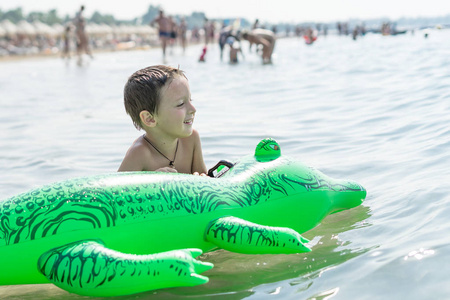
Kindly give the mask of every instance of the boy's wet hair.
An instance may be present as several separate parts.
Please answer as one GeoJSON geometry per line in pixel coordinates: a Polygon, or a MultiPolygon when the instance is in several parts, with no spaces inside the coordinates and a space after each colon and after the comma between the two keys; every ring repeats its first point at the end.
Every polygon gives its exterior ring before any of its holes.
{"type": "Polygon", "coordinates": [[[153,115],[157,112],[160,101],[160,94],[162,87],[169,83],[177,76],[181,76],[186,77],[183,71],[178,68],[162,65],[155,65],[137,71],[130,76],[124,88],[124,104],[127,113],[131,118],[135,127],[139,130],[143,127],[140,118],[140,112],[145,110],[153,115]]]}

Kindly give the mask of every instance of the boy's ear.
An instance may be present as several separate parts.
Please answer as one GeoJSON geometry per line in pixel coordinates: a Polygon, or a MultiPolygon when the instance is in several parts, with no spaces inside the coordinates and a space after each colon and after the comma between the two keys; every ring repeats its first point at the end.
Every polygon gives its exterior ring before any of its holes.
{"type": "Polygon", "coordinates": [[[156,121],[153,115],[148,112],[149,111],[144,110],[142,111],[141,111],[139,115],[142,123],[149,127],[153,127],[156,125],[156,121]]]}

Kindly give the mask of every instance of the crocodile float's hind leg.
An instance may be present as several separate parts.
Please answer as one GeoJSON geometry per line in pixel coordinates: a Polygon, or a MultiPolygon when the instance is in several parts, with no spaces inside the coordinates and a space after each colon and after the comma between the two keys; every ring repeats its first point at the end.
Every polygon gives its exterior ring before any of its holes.
{"type": "Polygon", "coordinates": [[[49,250],[40,257],[38,267],[41,273],[52,283],[63,289],[76,294],[92,296],[116,296],[136,293],[163,288],[181,286],[193,286],[208,282],[208,278],[198,274],[213,268],[212,264],[198,261],[194,259],[203,252],[199,249],[187,249],[171,251],[149,255],[138,255],[126,254],[105,248],[103,244],[95,241],[80,241],[49,250]]]}
{"type": "Polygon", "coordinates": [[[288,254],[306,252],[312,251],[303,244],[309,242],[294,230],[289,228],[265,226],[249,222],[245,220],[234,217],[224,217],[212,221],[208,226],[205,232],[205,239],[219,247],[226,250],[239,253],[252,254],[288,254]]]}

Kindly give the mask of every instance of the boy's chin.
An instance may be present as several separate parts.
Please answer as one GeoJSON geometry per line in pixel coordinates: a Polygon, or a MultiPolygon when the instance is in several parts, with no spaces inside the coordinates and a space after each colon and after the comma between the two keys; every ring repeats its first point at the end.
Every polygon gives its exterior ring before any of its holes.
{"type": "Polygon", "coordinates": [[[192,127],[188,129],[185,129],[180,137],[184,138],[187,137],[191,136],[193,132],[193,128],[192,127]]]}

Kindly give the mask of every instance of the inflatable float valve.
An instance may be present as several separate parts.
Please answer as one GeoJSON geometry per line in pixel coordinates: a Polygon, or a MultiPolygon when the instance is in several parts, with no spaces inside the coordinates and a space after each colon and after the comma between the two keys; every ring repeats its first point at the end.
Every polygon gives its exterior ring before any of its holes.
{"type": "Polygon", "coordinates": [[[261,140],[261,142],[256,146],[255,153],[255,157],[257,161],[263,162],[272,161],[280,157],[281,153],[280,147],[278,143],[273,139],[269,138],[268,138],[261,140]]]}

